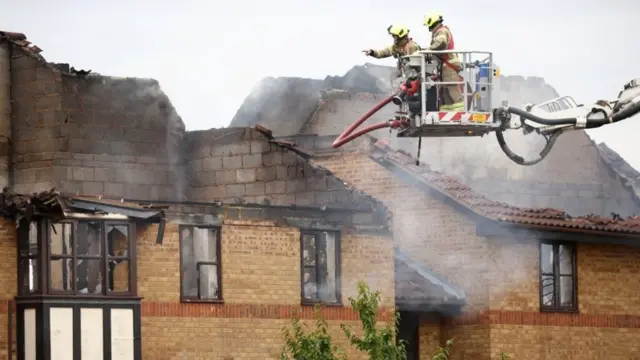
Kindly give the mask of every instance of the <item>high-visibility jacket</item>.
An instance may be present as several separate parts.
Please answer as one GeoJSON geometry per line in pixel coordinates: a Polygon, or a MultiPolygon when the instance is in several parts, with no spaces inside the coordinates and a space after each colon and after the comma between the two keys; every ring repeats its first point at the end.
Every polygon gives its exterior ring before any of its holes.
{"type": "MultiPolygon", "coordinates": [[[[441,25],[433,32],[432,37],[431,43],[428,50],[455,50],[455,44],[453,36],[450,30],[447,26],[441,25]]],[[[449,66],[458,73],[460,70],[460,60],[458,55],[454,53],[446,54],[438,55],[442,60],[445,66],[449,66]]]]}

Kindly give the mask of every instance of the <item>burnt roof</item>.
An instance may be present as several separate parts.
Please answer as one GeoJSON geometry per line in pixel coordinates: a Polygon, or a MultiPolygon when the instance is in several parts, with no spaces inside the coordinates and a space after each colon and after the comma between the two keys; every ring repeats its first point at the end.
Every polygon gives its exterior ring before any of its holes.
{"type": "Polygon", "coordinates": [[[442,311],[446,312],[459,310],[466,300],[465,292],[452,284],[444,277],[434,272],[426,267],[421,263],[412,259],[409,255],[395,247],[394,261],[395,269],[395,294],[396,304],[401,310],[412,311],[442,311]]]}
{"type": "Polygon", "coordinates": [[[438,192],[477,214],[490,220],[546,230],[565,231],[576,231],[586,233],[615,233],[640,235],[640,216],[633,216],[626,219],[614,214],[610,217],[591,215],[573,217],[563,210],[548,208],[529,208],[513,206],[503,202],[494,201],[474,191],[468,186],[454,178],[432,169],[426,164],[416,165],[415,159],[409,154],[391,148],[386,140],[380,140],[375,143],[373,152],[370,157],[376,162],[389,169],[393,168],[419,182],[428,186],[429,190],[438,192]]]}

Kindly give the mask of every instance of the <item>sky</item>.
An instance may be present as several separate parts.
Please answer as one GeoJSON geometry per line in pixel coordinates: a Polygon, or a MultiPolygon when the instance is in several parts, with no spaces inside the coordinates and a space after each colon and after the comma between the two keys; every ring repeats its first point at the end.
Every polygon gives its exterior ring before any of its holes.
{"type": "MultiPolygon", "coordinates": [[[[398,2],[375,0],[286,0],[221,2],[202,0],[167,1],[163,0],[58,1],[28,0],[17,1],[1,0],[3,10],[0,14],[1,30],[25,33],[30,41],[43,49],[42,55],[49,61],[69,63],[78,69],[89,69],[105,75],[156,78],[170,98],[189,130],[226,127],[255,83],[265,76],[289,76],[323,78],[328,75],[342,75],[354,65],[370,62],[393,66],[393,59],[375,60],[363,56],[360,50],[385,46],[390,40],[386,31],[389,24],[398,23],[408,26],[414,39],[425,46],[431,36],[422,25],[423,13],[432,10],[440,11],[454,33],[457,49],[491,51],[503,74],[542,77],[562,95],[570,95],[580,103],[589,104],[598,99],[614,99],[625,83],[640,76],[640,71],[632,64],[640,59],[639,39],[634,36],[640,4],[637,0],[541,0],[526,3],[503,0],[439,2],[398,2]]],[[[636,151],[634,134],[640,134],[640,118],[589,131],[594,140],[605,143],[618,152],[635,168],[640,169],[640,151],[636,151]]]]}

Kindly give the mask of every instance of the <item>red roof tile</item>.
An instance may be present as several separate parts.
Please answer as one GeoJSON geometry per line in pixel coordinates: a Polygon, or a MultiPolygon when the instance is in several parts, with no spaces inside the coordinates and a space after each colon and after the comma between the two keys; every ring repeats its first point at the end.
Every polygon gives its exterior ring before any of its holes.
{"type": "Polygon", "coordinates": [[[3,31],[0,31],[0,41],[5,40],[10,42],[20,47],[27,52],[36,55],[43,51],[37,46],[27,41],[26,35],[19,33],[3,31]]]}
{"type": "Polygon", "coordinates": [[[547,208],[526,208],[513,206],[503,202],[493,201],[474,191],[468,186],[453,178],[431,168],[425,164],[416,165],[415,159],[409,154],[391,148],[386,140],[378,140],[375,144],[376,148],[383,153],[377,160],[390,163],[428,185],[433,189],[456,201],[476,213],[487,218],[497,221],[535,227],[555,228],[557,230],[565,230],[574,229],[585,232],[590,231],[635,234],[640,234],[640,216],[634,216],[626,219],[620,218],[611,218],[595,215],[590,215],[578,217],[573,217],[562,210],[547,208]]]}

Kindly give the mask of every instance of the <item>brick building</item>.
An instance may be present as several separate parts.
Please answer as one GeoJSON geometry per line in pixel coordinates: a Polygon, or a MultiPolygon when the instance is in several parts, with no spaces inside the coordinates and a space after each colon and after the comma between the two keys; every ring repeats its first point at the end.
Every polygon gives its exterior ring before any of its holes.
{"type": "Polygon", "coordinates": [[[397,299],[414,307],[436,311],[457,311],[462,303],[458,290],[393,246],[386,207],[368,195],[349,187],[327,170],[311,163],[309,154],[272,137],[270,131],[243,127],[189,133],[155,80],[110,77],[47,62],[23,34],[0,32],[1,161],[0,178],[5,189],[0,197],[0,265],[0,359],[248,359],[277,359],[282,340],[280,331],[296,310],[309,319],[313,303],[329,304],[324,313],[338,336],[340,322],[357,326],[358,320],[347,306],[346,298],[355,294],[357,280],[364,280],[383,292],[383,310],[393,308],[397,299]],[[396,288],[396,268],[409,286],[396,288]]]}
{"type": "MultiPolygon", "coordinates": [[[[639,213],[634,173],[625,162],[603,146],[596,146],[583,131],[564,135],[548,157],[537,166],[523,167],[510,163],[498,148],[494,138],[424,139],[420,166],[406,153],[415,151],[413,140],[398,140],[384,129],[335,151],[330,145],[338,134],[386,95],[333,89],[321,91],[316,107],[297,124],[297,136],[280,136],[313,153],[313,159],[353,186],[370,194],[387,205],[392,214],[394,243],[401,249],[463,290],[466,296],[462,316],[422,314],[418,330],[420,359],[429,358],[430,350],[450,337],[458,338],[453,358],[494,359],[503,351],[518,359],[570,358],[574,359],[637,358],[638,327],[637,268],[640,262],[637,244],[638,218],[622,219],[639,213]],[[551,266],[550,257],[568,262],[554,261],[551,266]]],[[[263,121],[280,130],[278,121],[289,121],[281,113],[279,118],[268,117],[263,121]]],[[[372,122],[387,119],[393,109],[384,109],[372,122]]],[[[517,94],[536,93],[537,85],[524,90],[511,86],[517,94]]],[[[534,94],[529,101],[545,101],[544,95],[534,94]]],[[[285,102],[277,108],[289,108],[285,102]]]]}
{"type": "Polygon", "coordinates": [[[0,329],[0,358],[35,359],[276,359],[281,342],[280,331],[295,310],[302,309],[304,317],[310,318],[310,307],[301,304],[309,295],[331,305],[324,312],[337,336],[337,323],[357,324],[357,318],[344,306],[359,280],[366,280],[384,293],[383,308],[397,307],[402,311],[401,336],[409,341],[412,358],[428,359],[437,344],[456,336],[455,358],[490,359],[503,350],[519,358],[633,358],[640,335],[637,296],[637,221],[595,217],[569,218],[564,212],[510,207],[474,193],[470,188],[425,166],[414,166],[410,158],[382,142],[366,140],[337,152],[326,150],[334,136],[299,136],[294,143],[275,138],[264,128],[237,128],[189,132],[154,80],[112,78],[46,62],[22,34],[0,33],[0,96],[3,100],[0,121],[1,177],[8,188],[0,203],[5,220],[0,224],[1,289],[0,329]],[[326,253],[326,267],[307,265],[304,255],[315,251],[326,253]],[[554,297],[542,292],[541,281],[563,284],[553,288],[554,297]],[[570,260],[549,267],[552,254],[570,260]],[[314,286],[304,280],[315,277],[322,286],[314,286]]]}

